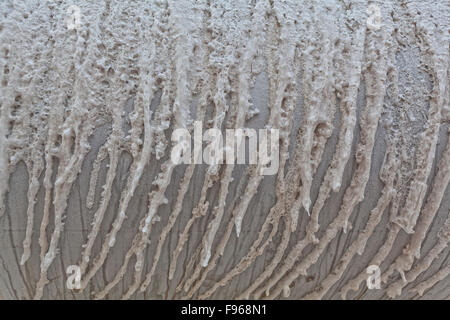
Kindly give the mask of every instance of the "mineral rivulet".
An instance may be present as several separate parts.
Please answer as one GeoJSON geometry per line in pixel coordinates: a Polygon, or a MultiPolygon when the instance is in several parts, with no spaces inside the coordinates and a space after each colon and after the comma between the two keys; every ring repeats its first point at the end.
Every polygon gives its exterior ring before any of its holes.
{"type": "MultiPolygon", "coordinates": [[[[450,242],[449,41],[448,1],[288,0],[186,0],[128,1],[112,0],[80,1],[0,0],[0,298],[9,299],[278,299],[323,299],[450,298],[450,242]],[[194,136],[194,124],[200,122],[203,131],[250,128],[278,131],[275,174],[261,174],[263,163],[172,163],[172,133],[180,128],[194,136]],[[369,289],[367,268],[380,271],[380,289],[369,289]]],[[[190,306],[189,312],[207,312],[190,306]]]]}

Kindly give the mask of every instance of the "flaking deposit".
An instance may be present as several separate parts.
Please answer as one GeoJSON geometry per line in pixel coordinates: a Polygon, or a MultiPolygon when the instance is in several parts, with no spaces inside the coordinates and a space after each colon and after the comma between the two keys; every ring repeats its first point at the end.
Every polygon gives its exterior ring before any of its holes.
{"type": "Polygon", "coordinates": [[[204,0],[68,1],[2,0],[0,10],[0,299],[323,299],[450,298],[449,257],[450,226],[449,61],[450,2],[446,1],[384,1],[350,0],[340,1],[250,0],[220,1],[204,0]],[[278,172],[274,175],[262,175],[263,164],[175,164],[171,159],[173,130],[182,128],[194,135],[194,121],[201,121],[203,129],[278,129],[278,172]],[[381,289],[366,288],[367,267],[374,265],[381,269],[381,289]],[[82,274],[78,290],[67,288],[67,267],[76,265],[82,274]]]}

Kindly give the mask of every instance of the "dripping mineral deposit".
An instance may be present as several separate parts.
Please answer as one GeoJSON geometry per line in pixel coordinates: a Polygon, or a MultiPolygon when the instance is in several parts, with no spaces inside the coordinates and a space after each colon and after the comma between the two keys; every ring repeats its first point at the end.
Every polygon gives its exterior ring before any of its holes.
{"type": "Polygon", "coordinates": [[[136,0],[132,1],[112,0],[0,0],[0,299],[450,299],[450,155],[449,58],[450,6],[449,0],[136,0]],[[199,131],[206,134],[210,149],[195,143],[199,131]],[[236,144],[226,135],[243,129],[241,143],[236,144]]]}

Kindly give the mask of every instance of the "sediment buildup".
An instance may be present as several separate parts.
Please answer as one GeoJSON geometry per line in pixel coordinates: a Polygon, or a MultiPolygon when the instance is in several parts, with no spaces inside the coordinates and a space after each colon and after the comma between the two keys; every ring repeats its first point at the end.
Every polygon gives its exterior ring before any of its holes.
{"type": "Polygon", "coordinates": [[[241,0],[233,1],[191,0],[81,1],[1,0],[0,13],[0,298],[17,299],[327,299],[450,298],[449,253],[450,230],[449,57],[449,9],[447,1],[289,0],[241,0]],[[247,128],[277,130],[278,140],[263,145],[270,154],[277,152],[277,172],[273,175],[261,173],[267,164],[241,164],[235,161],[211,164],[200,161],[179,164],[172,161],[174,130],[183,128],[196,140],[194,124],[201,123],[203,132],[212,128],[222,130],[247,128]],[[369,289],[366,284],[369,265],[380,269],[380,289],[369,289]],[[80,280],[73,288],[68,268],[79,272],[80,280]]]}

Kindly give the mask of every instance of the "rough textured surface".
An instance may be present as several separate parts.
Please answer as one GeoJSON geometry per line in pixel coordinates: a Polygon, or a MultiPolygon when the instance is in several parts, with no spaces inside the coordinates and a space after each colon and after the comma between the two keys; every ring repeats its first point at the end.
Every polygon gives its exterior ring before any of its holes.
{"type": "Polygon", "coordinates": [[[0,299],[115,299],[234,298],[347,299],[425,298],[446,299],[450,297],[449,254],[450,228],[449,61],[450,2],[446,1],[278,1],[274,0],[78,1],[1,0],[0,13],[0,299]],[[193,120],[202,120],[205,128],[279,128],[279,171],[274,176],[260,176],[260,165],[175,165],[170,161],[172,131],[177,128],[193,129],[193,120]],[[66,268],[77,264],[82,270],[81,290],[66,289],[66,268]],[[381,266],[382,289],[366,289],[366,269],[370,265],[381,266]]]}

